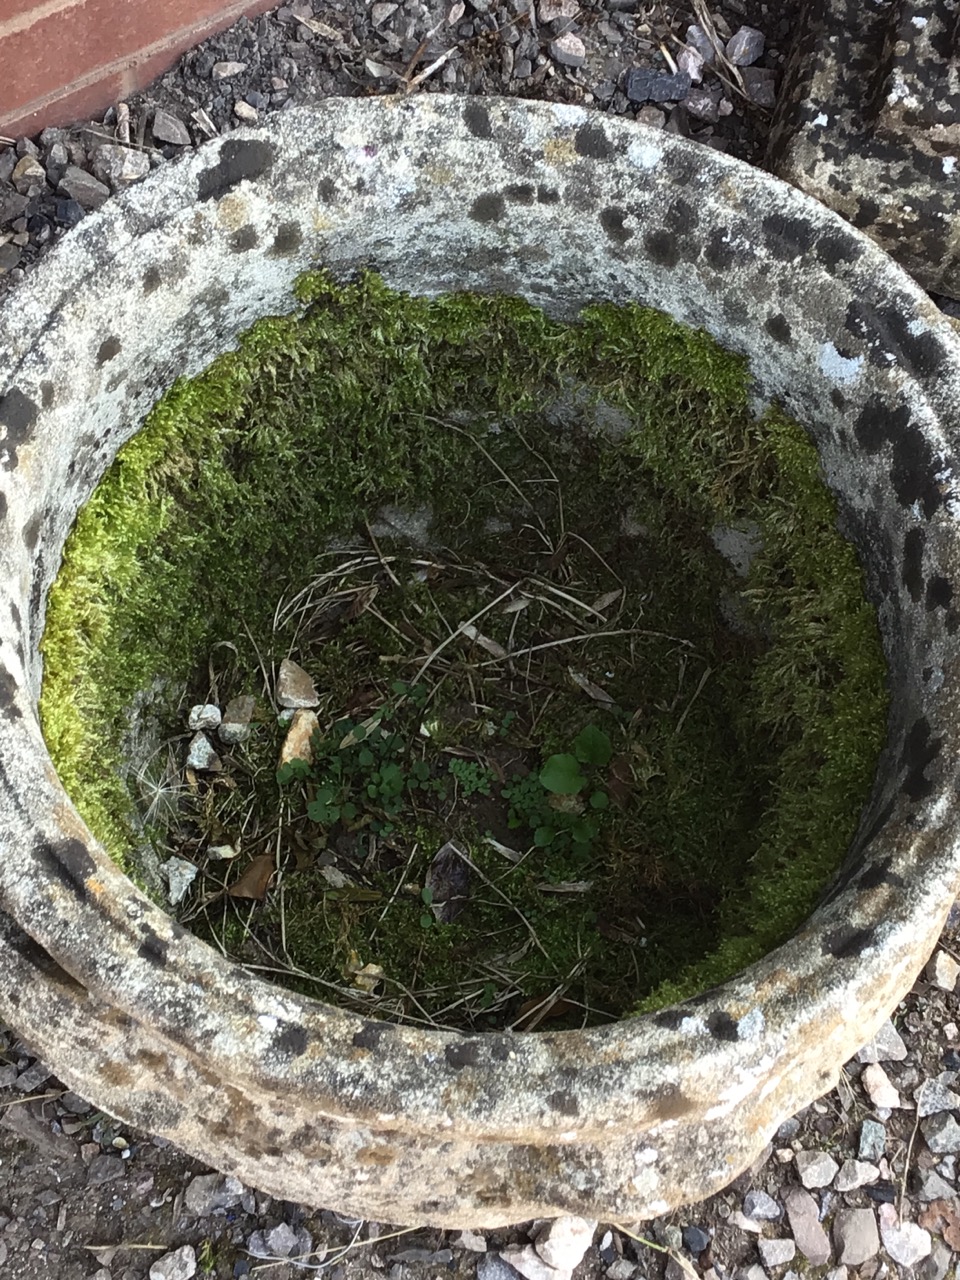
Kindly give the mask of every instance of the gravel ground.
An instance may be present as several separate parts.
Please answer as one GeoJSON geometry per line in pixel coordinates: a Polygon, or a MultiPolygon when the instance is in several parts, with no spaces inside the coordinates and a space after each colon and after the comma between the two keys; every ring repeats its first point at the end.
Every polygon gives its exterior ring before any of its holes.
{"type": "MultiPolygon", "coordinates": [[[[936,956],[876,1043],[847,1066],[840,1087],[782,1126],[763,1158],[720,1196],[646,1224],[530,1224],[482,1234],[405,1230],[271,1199],[211,1172],[163,1142],[128,1130],[62,1087],[11,1032],[0,1032],[0,1279],[188,1280],[192,1276],[264,1275],[277,1280],[318,1271],[334,1280],[383,1274],[388,1280],[432,1280],[449,1276],[496,1280],[561,1280],[571,1272],[549,1266],[544,1258],[574,1266],[577,1280],[603,1276],[613,1280],[796,1280],[814,1269],[829,1280],[877,1280],[902,1273],[923,1280],[954,1280],[960,1243],[957,1157],[960,1152],[960,1016],[956,993],[959,914],[955,911],[936,956]]],[[[325,96],[444,91],[505,94],[587,104],[684,134],[759,163],[795,19],[795,0],[771,7],[748,0],[725,0],[708,6],[721,44],[737,69],[724,68],[722,79],[698,62],[693,6],[609,0],[602,6],[570,0],[441,0],[382,0],[367,7],[353,0],[295,1],[206,41],[143,94],[103,119],[0,146],[0,293],[11,289],[64,232],[115,192],[188,147],[245,123],[325,96]]]]}

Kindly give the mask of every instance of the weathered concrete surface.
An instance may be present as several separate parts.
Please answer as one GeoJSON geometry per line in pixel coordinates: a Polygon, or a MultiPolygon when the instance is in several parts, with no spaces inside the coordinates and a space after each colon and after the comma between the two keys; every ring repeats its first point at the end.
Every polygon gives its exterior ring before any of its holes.
{"type": "Polygon", "coordinates": [[[778,102],[768,161],[771,170],[837,211],[876,240],[928,290],[960,298],[960,16],[955,0],[808,0],[778,102]]]}
{"type": "Polygon", "coordinates": [[[272,131],[235,133],[156,173],[71,232],[0,311],[0,1011],[73,1086],[108,1110],[277,1195],[389,1221],[482,1226],[568,1211],[631,1220],[713,1192],[755,1157],[780,1120],[832,1086],[840,1067],[874,1032],[927,958],[958,885],[957,770],[960,692],[955,426],[960,398],[960,343],[937,309],[869,240],[798,191],[703,147],[573,107],[430,97],[333,102],[283,115],[272,131]],[[314,261],[343,275],[372,262],[392,286],[432,293],[458,288],[512,290],[566,317],[587,301],[636,299],[710,331],[750,359],[761,395],[776,393],[813,434],[878,603],[894,689],[890,737],[877,786],[848,862],[816,913],[792,941],[734,980],[676,1009],[582,1033],[461,1036],[376,1024],[267,985],[221,959],[133,889],[93,842],[57,782],[35,719],[44,600],[73,517],[115,452],[178,373],[195,374],[261,314],[291,309],[290,282],[314,261]]]}

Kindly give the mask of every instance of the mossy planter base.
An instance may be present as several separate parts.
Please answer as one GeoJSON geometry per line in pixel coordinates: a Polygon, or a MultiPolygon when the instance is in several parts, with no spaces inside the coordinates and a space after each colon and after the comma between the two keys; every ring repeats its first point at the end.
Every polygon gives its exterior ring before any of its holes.
{"type": "Polygon", "coordinates": [[[1,1012],[69,1084],[109,1111],[276,1195],[392,1222],[490,1226],[568,1210],[629,1221],[716,1191],[753,1159],[781,1119],[823,1092],[906,990],[932,947],[959,881],[953,764],[958,754],[957,534],[952,437],[960,384],[957,340],[938,312],[886,258],[833,215],[765,176],[696,146],[572,108],[428,97],[408,101],[338,102],[285,116],[274,132],[228,137],[158,174],[81,225],[0,311],[3,545],[0,549],[0,772],[1,1012]],[[584,1032],[463,1037],[376,1024],[261,984],[179,929],[115,869],[74,814],[45,753],[36,718],[45,596],[74,516],[118,448],[177,374],[195,374],[259,316],[283,309],[295,275],[316,261],[342,276],[374,263],[390,285],[418,294],[462,289],[516,292],[566,318],[588,302],[633,300],[665,310],[749,357],[761,396],[776,396],[811,430],[877,601],[891,675],[891,731],[874,794],[847,863],[822,904],[790,942],[721,988],[658,1014],[584,1032]]]}

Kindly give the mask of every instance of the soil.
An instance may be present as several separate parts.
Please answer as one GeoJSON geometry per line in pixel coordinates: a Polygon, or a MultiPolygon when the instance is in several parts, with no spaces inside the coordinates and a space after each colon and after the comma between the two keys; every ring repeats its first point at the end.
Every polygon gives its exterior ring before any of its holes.
{"type": "MultiPolygon", "coordinates": [[[[202,1213],[204,1167],[163,1143],[115,1124],[63,1088],[8,1031],[0,1065],[0,1273],[28,1280],[145,1280],[154,1261],[185,1245],[194,1246],[204,1274],[225,1278],[253,1273],[286,1280],[305,1271],[284,1260],[266,1266],[250,1253],[251,1238],[285,1223],[302,1249],[307,1231],[313,1253],[303,1261],[335,1280],[384,1275],[390,1280],[435,1280],[441,1276],[510,1280],[516,1275],[493,1257],[502,1246],[531,1239],[533,1224],[472,1238],[422,1229],[396,1235],[380,1223],[347,1223],[328,1210],[271,1201],[248,1189],[226,1188],[226,1207],[202,1213]]],[[[898,1274],[940,1280],[957,1269],[955,1153],[934,1155],[917,1123],[914,1096],[923,1083],[960,1066],[958,996],[922,976],[894,1015],[907,1056],[883,1064],[902,1104],[887,1112],[869,1100],[861,1062],[848,1063],[840,1086],[783,1126],[767,1156],[718,1196],[640,1227],[637,1233],[682,1248],[681,1228],[688,1228],[686,1258],[709,1280],[723,1280],[742,1271],[753,1280],[813,1272],[841,1280],[852,1274],[870,1280],[898,1274]],[[883,1126],[884,1154],[872,1157],[876,1181],[857,1190],[814,1189],[815,1206],[830,1230],[840,1207],[896,1204],[905,1219],[921,1224],[917,1265],[896,1261],[884,1243],[869,1247],[865,1262],[840,1267],[836,1246],[828,1263],[815,1267],[803,1257],[760,1270],[759,1238],[793,1238],[782,1212],[784,1192],[799,1185],[797,1153],[829,1151],[837,1162],[858,1156],[866,1119],[883,1126]],[[781,1218],[763,1221],[742,1216],[750,1189],[766,1190],[781,1218]],[[710,1250],[702,1253],[691,1226],[710,1236],[710,1250]]],[[[187,54],[178,67],[130,104],[134,139],[145,108],[206,109],[215,129],[234,127],[234,101],[260,93],[269,112],[331,95],[389,92],[397,82],[366,63],[408,65],[418,43],[381,35],[358,0],[340,0],[339,5],[312,9],[313,18],[342,31],[344,51],[330,51],[323,37],[297,21],[295,5],[236,26],[187,54]],[[227,60],[247,61],[244,75],[212,88],[211,66],[227,60]]],[[[544,52],[535,74],[519,82],[496,40],[487,40],[484,6],[472,5],[464,16],[463,56],[448,60],[455,74],[425,80],[422,91],[454,90],[593,102],[599,110],[660,115],[663,127],[684,130],[755,163],[762,158],[770,116],[732,96],[733,113],[705,126],[679,106],[633,106],[618,91],[625,65],[653,65],[660,35],[686,28],[686,5],[611,4],[607,13],[584,8],[582,30],[591,32],[588,70],[574,74],[544,52]],[[622,15],[649,23],[649,33],[624,32],[622,15]]],[[[51,191],[0,224],[5,241],[0,290],[10,289],[83,210],[55,210],[51,191]]],[[[680,1278],[678,1263],[633,1241],[627,1231],[600,1223],[576,1279],[680,1278]]],[[[743,22],[764,31],[768,45],[761,65],[780,70],[797,27],[797,4],[764,5],[745,0],[724,0],[710,7],[733,31],[743,22]]],[[[941,946],[956,954],[960,946],[953,919],[941,946]]],[[[112,138],[115,114],[94,128],[112,138]]],[[[203,130],[190,121],[193,142],[203,141],[203,130]]],[[[13,191],[3,175],[0,197],[13,191]]],[[[71,140],[88,137],[81,123],[71,140]]],[[[163,1262],[157,1275],[176,1274],[163,1262]]],[[[150,162],[163,163],[163,147],[150,162]]]]}

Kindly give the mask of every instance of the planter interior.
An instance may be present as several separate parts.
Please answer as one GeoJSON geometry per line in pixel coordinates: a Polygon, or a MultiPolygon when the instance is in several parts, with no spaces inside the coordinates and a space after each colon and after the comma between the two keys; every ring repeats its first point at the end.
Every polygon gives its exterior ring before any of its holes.
{"type": "Polygon", "coordinates": [[[694,145],[572,107],[430,97],[339,103],[285,114],[273,130],[223,138],[160,172],[83,223],[0,311],[1,511],[7,527],[0,578],[2,833],[0,947],[6,974],[0,1010],[71,1086],[113,1113],[274,1194],[391,1221],[484,1226],[570,1211],[634,1220],[719,1189],[756,1155],[781,1119],[825,1091],[902,995],[932,947],[959,881],[953,774],[958,676],[953,581],[958,546],[951,429],[960,381],[957,340],[939,312],[886,257],[828,211],[762,174],[694,145]],[[44,748],[36,717],[45,597],[74,517],[115,454],[177,374],[196,374],[260,316],[288,310],[295,275],[319,261],[342,277],[372,263],[391,286],[417,294],[466,290],[515,292],[565,320],[590,301],[638,302],[664,310],[748,357],[760,397],[777,399],[810,430],[879,609],[892,693],[890,736],[872,797],[848,860],[815,913],[790,942],[724,986],[661,1013],[584,1032],[463,1037],[371,1022],[268,986],[217,957],[138,893],[95,844],[62,791],[44,748]]]}

